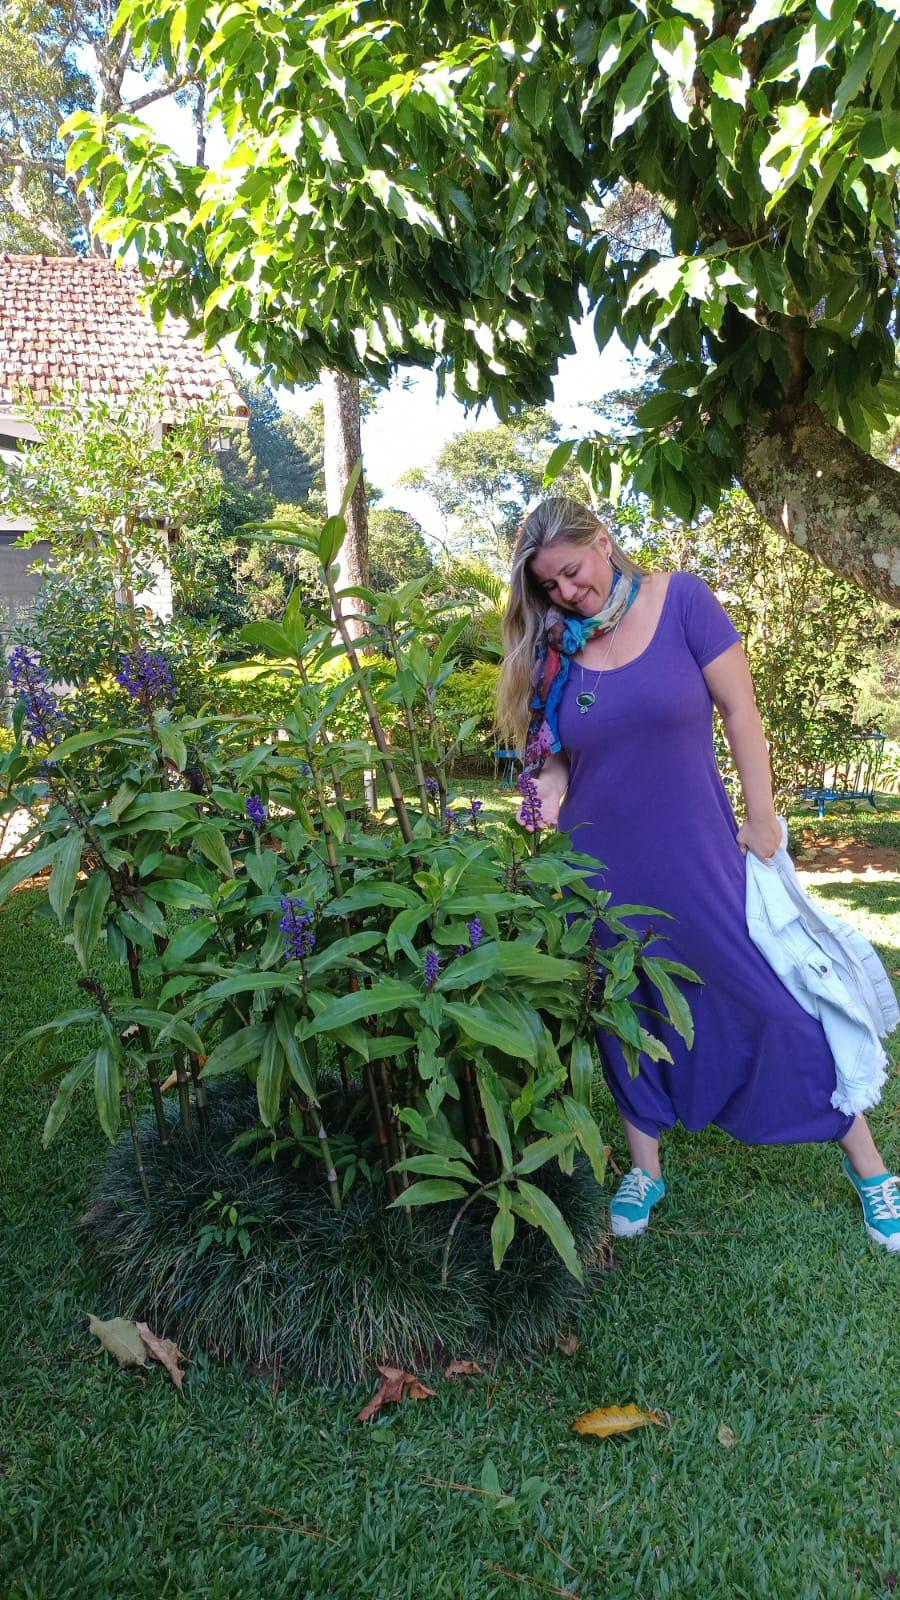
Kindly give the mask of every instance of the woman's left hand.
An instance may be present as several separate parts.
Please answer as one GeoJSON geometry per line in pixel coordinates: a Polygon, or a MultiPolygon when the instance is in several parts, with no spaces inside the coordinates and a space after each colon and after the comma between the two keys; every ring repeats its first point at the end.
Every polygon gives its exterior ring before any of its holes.
{"type": "Polygon", "coordinates": [[[737,841],[743,853],[751,852],[758,858],[768,864],[782,843],[781,825],[774,815],[770,819],[760,820],[748,819],[738,830],[737,841]]]}

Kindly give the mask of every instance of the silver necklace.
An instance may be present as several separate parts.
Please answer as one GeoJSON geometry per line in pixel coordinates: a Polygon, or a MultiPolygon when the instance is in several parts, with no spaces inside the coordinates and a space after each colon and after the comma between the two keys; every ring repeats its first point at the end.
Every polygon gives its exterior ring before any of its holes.
{"type": "MultiPolygon", "coordinates": [[[[621,615],[613,628],[603,665],[596,674],[592,690],[583,690],[576,696],[576,703],[581,715],[586,715],[596,700],[596,691],[600,678],[607,669],[615,638],[621,619],[621,615]]],[[[581,673],[583,684],[586,676],[582,662],[577,663],[581,673]]]]}

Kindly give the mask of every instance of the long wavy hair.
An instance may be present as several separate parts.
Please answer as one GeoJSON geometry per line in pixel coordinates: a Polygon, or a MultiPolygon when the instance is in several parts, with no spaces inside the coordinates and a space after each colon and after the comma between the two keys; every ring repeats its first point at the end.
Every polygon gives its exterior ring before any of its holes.
{"type": "Polygon", "coordinates": [[[545,618],[550,602],[531,572],[531,561],[538,552],[560,542],[592,546],[602,531],[610,541],[612,566],[617,570],[642,580],[646,573],[619,547],[606,526],[587,505],[567,497],[547,497],[525,517],[520,527],[510,573],[509,596],[503,622],[504,656],[497,688],[496,717],[499,735],[518,749],[523,747],[529,724],[535,653],[545,626],[545,618]]]}

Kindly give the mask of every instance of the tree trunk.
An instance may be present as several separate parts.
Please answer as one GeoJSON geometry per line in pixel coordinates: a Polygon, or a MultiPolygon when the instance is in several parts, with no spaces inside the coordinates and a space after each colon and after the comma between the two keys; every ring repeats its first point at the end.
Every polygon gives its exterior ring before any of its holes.
{"type": "MultiPolygon", "coordinates": [[[[322,377],[324,412],[324,470],[328,515],[337,514],[351,471],[362,454],[358,381],[334,370],[323,370],[322,377]]],[[[367,508],[364,483],[362,473],[346,512],[347,536],[339,558],[340,573],[338,587],[357,584],[368,585],[369,576],[367,508]]],[[[353,637],[358,637],[362,631],[361,624],[348,617],[348,627],[353,637]]]]}
{"type": "Polygon", "coordinates": [[[805,404],[761,428],[747,429],[741,483],[759,513],[785,538],[822,564],[895,607],[900,607],[900,474],[859,448],[848,436],[835,428],[813,404],[805,404]]]}

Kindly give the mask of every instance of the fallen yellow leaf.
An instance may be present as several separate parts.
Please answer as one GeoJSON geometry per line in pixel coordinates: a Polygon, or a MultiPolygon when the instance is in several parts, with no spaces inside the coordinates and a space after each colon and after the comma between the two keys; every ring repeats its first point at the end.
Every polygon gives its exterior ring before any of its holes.
{"type": "Polygon", "coordinates": [[[628,1404],[621,1406],[613,1406],[594,1410],[579,1417],[573,1424],[573,1430],[580,1434],[603,1438],[649,1425],[664,1426],[663,1420],[659,1413],[644,1411],[634,1404],[628,1404]]]}
{"type": "Polygon", "coordinates": [[[725,1447],[733,1447],[737,1442],[737,1437],[731,1428],[723,1421],[718,1425],[717,1432],[717,1439],[725,1447]]]}

